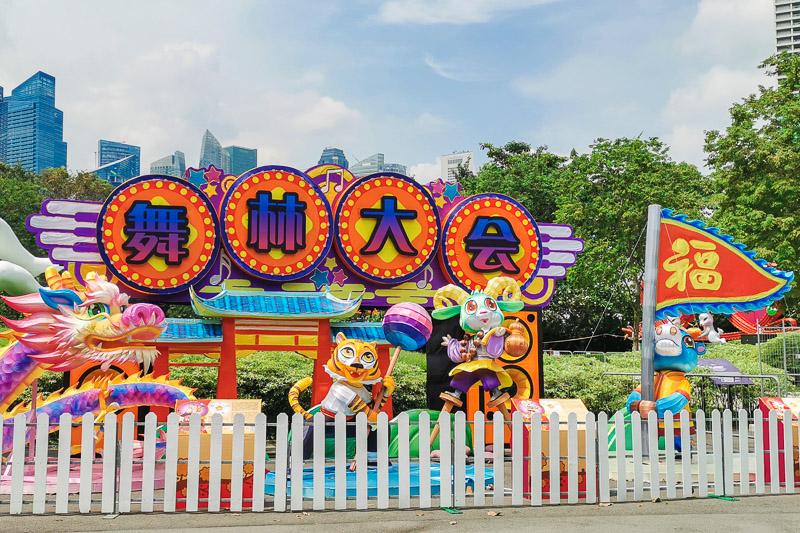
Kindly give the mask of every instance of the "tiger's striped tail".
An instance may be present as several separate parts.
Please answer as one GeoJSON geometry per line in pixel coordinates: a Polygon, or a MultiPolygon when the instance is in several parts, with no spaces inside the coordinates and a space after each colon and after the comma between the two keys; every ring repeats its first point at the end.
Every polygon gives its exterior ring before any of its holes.
{"type": "Polygon", "coordinates": [[[312,383],[312,377],[308,376],[296,382],[290,389],[288,395],[288,400],[290,405],[294,412],[302,414],[306,420],[310,420],[313,416],[300,405],[298,398],[300,393],[307,389],[312,383]]]}

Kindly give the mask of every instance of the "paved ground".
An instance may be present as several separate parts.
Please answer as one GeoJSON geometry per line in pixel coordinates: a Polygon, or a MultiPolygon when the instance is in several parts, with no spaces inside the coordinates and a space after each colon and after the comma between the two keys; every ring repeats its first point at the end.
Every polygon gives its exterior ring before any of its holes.
{"type": "Polygon", "coordinates": [[[746,497],[734,502],[711,499],[647,503],[623,503],[602,507],[595,505],[559,506],[536,508],[501,508],[469,509],[456,516],[441,510],[411,511],[366,511],[290,513],[190,514],[146,514],[124,515],[111,520],[98,516],[60,515],[36,516],[3,516],[0,520],[0,531],[34,531],[38,533],[74,531],[128,531],[224,529],[228,531],[254,531],[269,527],[307,531],[361,533],[376,531],[387,532],[426,531],[589,531],[596,532],[607,531],[622,532],[638,528],[649,533],[664,531],[786,532],[800,530],[800,495],[746,497]],[[489,516],[490,512],[499,512],[499,516],[489,516]]]}

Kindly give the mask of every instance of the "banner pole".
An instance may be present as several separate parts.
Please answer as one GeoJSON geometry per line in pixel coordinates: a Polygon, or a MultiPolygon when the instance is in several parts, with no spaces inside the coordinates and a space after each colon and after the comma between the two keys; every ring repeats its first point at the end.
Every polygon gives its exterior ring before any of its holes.
{"type": "MultiPolygon", "coordinates": [[[[661,224],[661,205],[652,204],[648,208],[647,230],[646,237],[644,281],[642,322],[641,369],[641,396],[643,401],[654,401],[654,370],[655,314],[657,295],[660,228],[661,224]]],[[[647,427],[646,417],[643,417],[643,429],[642,433],[643,447],[643,456],[649,456],[648,450],[647,427]]]]}

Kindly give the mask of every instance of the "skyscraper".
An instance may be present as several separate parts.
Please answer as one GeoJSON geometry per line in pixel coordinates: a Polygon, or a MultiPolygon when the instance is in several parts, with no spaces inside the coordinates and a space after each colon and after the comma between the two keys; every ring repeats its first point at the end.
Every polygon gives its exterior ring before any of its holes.
{"type": "Polygon", "coordinates": [[[13,90],[11,96],[4,98],[2,87],[0,87],[0,160],[12,165],[19,164],[27,170],[38,172],[48,168],[66,167],[67,158],[67,145],[63,140],[63,112],[55,107],[55,77],[39,71],[13,90]]]}
{"type": "Polygon", "coordinates": [[[199,164],[199,168],[203,168],[212,165],[228,173],[230,165],[230,159],[228,153],[223,150],[221,145],[214,135],[207,129],[202,138],[199,164]]]}
{"type": "Polygon", "coordinates": [[[385,156],[381,153],[377,153],[352,165],[349,169],[355,177],[360,177],[379,172],[394,172],[406,175],[407,170],[406,166],[395,163],[385,163],[385,156]]]}
{"type": "Polygon", "coordinates": [[[326,147],[322,152],[321,156],[318,163],[319,165],[326,164],[330,164],[337,165],[345,169],[349,169],[349,163],[344,153],[341,149],[333,147],[326,147]]]}
{"type": "Polygon", "coordinates": [[[98,167],[94,172],[99,178],[109,181],[112,185],[116,186],[140,174],[140,147],[101,139],[98,143],[98,167]]]}
{"type": "Polygon", "coordinates": [[[229,146],[224,148],[224,152],[228,158],[228,168],[225,169],[227,173],[235,175],[240,175],[252,169],[257,167],[257,149],[253,149],[236,146],[229,146]]]}
{"type": "Polygon", "coordinates": [[[777,45],[776,49],[778,53],[785,51],[792,53],[800,52],[800,5],[798,5],[797,0],[775,0],[776,37],[777,45]]]}
{"type": "Polygon", "coordinates": [[[164,157],[155,161],[150,164],[150,174],[165,175],[177,177],[183,177],[186,169],[184,152],[177,151],[172,155],[164,157]]]}
{"type": "Polygon", "coordinates": [[[473,152],[455,152],[441,157],[441,179],[445,181],[454,181],[457,170],[460,165],[466,167],[470,172],[474,172],[473,152]]]}

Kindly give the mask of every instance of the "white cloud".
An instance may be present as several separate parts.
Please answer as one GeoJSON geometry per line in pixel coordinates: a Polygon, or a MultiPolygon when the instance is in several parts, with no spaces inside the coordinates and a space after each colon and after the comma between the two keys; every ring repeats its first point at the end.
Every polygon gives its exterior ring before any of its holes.
{"type": "Polygon", "coordinates": [[[612,57],[595,56],[586,54],[569,57],[562,61],[550,72],[531,75],[519,76],[511,81],[511,86],[518,94],[531,99],[546,101],[564,101],[592,99],[608,103],[613,97],[618,96],[626,81],[625,75],[630,69],[623,55],[612,57]]]}
{"type": "Polygon", "coordinates": [[[441,177],[441,157],[438,157],[434,163],[421,163],[410,166],[409,175],[415,178],[419,183],[427,183],[435,180],[441,177]]]}
{"type": "Polygon", "coordinates": [[[747,95],[756,92],[759,84],[766,85],[770,80],[757,70],[739,70],[716,66],[692,80],[687,84],[672,91],[660,117],[671,130],[663,137],[672,149],[673,159],[690,161],[699,165],[703,158],[704,131],[712,129],[724,129],[729,122],[729,110],[732,105],[747,95]]]}
{"type": "Polygon", "coordinates": [[[699,3],[697,13],[689,30],[679,39],[678,48],[687,55],[694,57],[700,56],[715,61],[756,64],[775,51],[774,8],[773,0],[703,0],[699,3]]]}
{"type": "Polygon", "coordinates": [[[378,15],[380,21],[390,24],[418,24],[422,25],[441,24],[451,24],[455,25],[485,23],[509,12],[527,9],[556,0],[401,0],[390,0],[383,4],[378,15]]]}
{"type": "Polygon", "coordinates": [[[319,97],[308,93],[295,100],[302,100],[292,122],[295,129],[300,133],[309,132],[316,132],[333,129],[337,127],[354,127],[354,123],[361,120],[361,114],[356,110],[348,108],[346,104],[327,96],[319,97]]]}
{"type": "Polygon", "coordinates": [[[456,127],[456,123],[439,115],[431,114],[426,112],[418,116],[414,121],[414,127],[422,134],[441,133],[456,127]]]}
{"type": "Polygon", "coordinates": [[[438,75],[447,79],[464,82],[471,81],[478,81],[481,77],[475,68],[475,65],[466,65],[452,62],[444,63],[435,59],[432,55],[428,54],[424,60],[425,64],[429,67],[438,75]]]}

